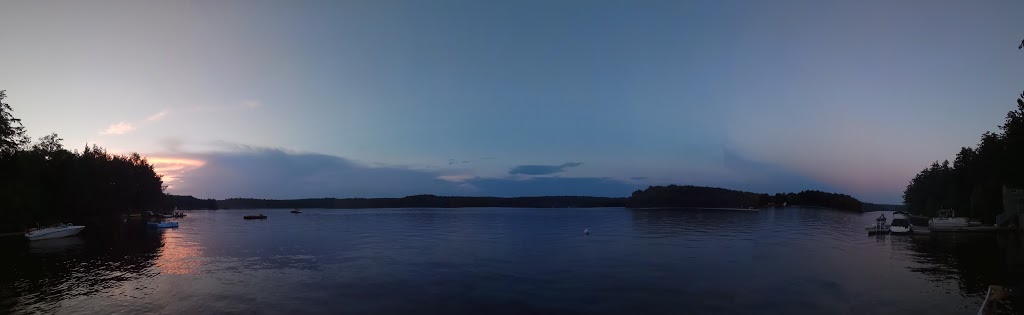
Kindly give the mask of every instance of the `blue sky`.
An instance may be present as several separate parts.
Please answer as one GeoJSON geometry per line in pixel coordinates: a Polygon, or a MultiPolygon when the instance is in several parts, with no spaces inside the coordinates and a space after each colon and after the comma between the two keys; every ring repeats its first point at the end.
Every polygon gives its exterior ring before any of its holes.
{"type": "Polygon", "coordinates": [[[847,193],[866,201],[895,203],[914,174],[934,160],[951,159],[961,146],[974,145],[984,131],[996,129],[1024,85],[1020,75],[1024,58],[1016,47],[1023,35],[1020,2],[912,1],[334,1],[169,1],[154,3],[86,3],[19,2],[0,4],[0,70],[0,87],[34,138],[56,131],[71,149],[94,143],[116,152],[139,152],[151,158],[170,186],[169,192],[207,197],[267,197],[271,198],[399,196],[420,193],[499,196],[581,194],[621,196],[648,185],[673,183],[715,186],[771,193],[815,189],[847,193]]]}

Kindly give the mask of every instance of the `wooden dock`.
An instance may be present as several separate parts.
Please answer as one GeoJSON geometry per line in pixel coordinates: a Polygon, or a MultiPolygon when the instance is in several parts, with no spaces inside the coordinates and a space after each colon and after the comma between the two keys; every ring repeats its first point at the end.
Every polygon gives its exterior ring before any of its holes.
{"type": "Polygon", "coordinates": [[[1011,314],[1013,311],[1006,303],[1006,301],[1012,293],[1007,289],[998,285],[990,285],[983,302],[977,313],[979,315],[1011,314]]]}
{"type": "Polygon", "coordinates": [[[978,226],[956,227],[948,227],[930,226],[929,230],[933,232],[972,232],[976,233],[985,232],[1015,231],[1016,229],[1012,227],[985,226],[978,226]]]}
{"type": "Polygon", "coordinates": [[[888,234],[889,232],[889,225],[884,225],[880,227],[876,226],[870,226],[866,227],[866,232],[867,230],[868,235],[883,234],[888,234]]]}

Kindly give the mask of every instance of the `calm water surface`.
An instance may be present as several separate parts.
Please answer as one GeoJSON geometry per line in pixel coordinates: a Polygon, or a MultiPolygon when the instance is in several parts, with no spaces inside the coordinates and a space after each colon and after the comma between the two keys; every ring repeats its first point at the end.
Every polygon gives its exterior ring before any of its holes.
{"type": "Polygon", "coordinates": [[[206,314],[210,313],[451,314],[629,314],[894,314],[898,313],[963,314],[976,312],[988,285],[1021,283],[1024,251],[1017,235],[867,236],[863,229],[876,215],[790,207],[758,211],[586,209],[426,209],[306,210],[300,215],[284,210],[264,210],[268,221],[247,221],[240,218],[252,210],[189,211],[180,228],[153,232],[134,222],[107,229],[88,228],[78,237],[28,243],[16,237],[1,239],[0,313],[99,313],[116,314],[165,313],[206,314]],[[582,235],[587,226],[592,235],[582,235]]]}

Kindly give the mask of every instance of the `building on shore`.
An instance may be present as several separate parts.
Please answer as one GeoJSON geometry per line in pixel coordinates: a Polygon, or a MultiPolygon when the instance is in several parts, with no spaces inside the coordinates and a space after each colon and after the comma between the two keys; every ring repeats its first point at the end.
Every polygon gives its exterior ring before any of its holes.
{"type": "Polygon", "coordinates": [[[1002,188],[1003,211],[997,218],[997,223],[1001,225],[1011,222],[1016,222],[1017,228],[1024,227],[1024,200],[1024,189],[1020,188],[1008,188],[1005,184],[1002,188]]]}

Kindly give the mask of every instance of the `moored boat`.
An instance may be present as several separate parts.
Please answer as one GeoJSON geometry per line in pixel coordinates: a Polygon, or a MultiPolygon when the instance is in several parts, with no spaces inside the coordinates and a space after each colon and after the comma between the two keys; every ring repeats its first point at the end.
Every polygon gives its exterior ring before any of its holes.
{"type": "Polygon", "coordinates": [[[929,220],[928,223],[929,227],[934,228],[954,228],[969,227],[969,220],[965,217],[955,217],[955,211],[951,209],[945,209],[937,212],[936,216],[929,220]]]}
{"type": "Polygon", "coordinates": [[[897,211],[893,213],[893,217],[892,221],[889,226],[889,232],[893,234],[907,234],[913,232],[910,222],[909,217],[909,213],[897,211]]]}
{"type": "Polygon", "coordinates": [[[887,220],[883,212],[875,221],[875,225],[866,227],[866,229],[869,235],[878,234],[884,234],[889,232],[889,225],[885,223],[887,220]]]}
{"type": "Polygon", "coordinates": [[[86,227],[82,226],[78,226],[60,223],[53,226],[46,228],[32,230],[24,234],[25,238],[29,240],[37,240],[57,238],[71,236],[77,234],[86,227]]]}
{"type": "Polygon", "coordinates": [[[302,213],[302,211],[300,209],[296,208],[290,211],[292,213],[302,213]]]}
{"type": "Polygon", "coordinates": [[[153,228],[176,228],[180,225],[176,222],[149,222],[148,221],[147,226],[153,228]]]}
{"type": "Polygon", "coordinates": [[[263,214],[260,214],[256,215],[245,215],[243,218],[247,220],[258,219],[267,219],[267,216],[263,214]]]}

